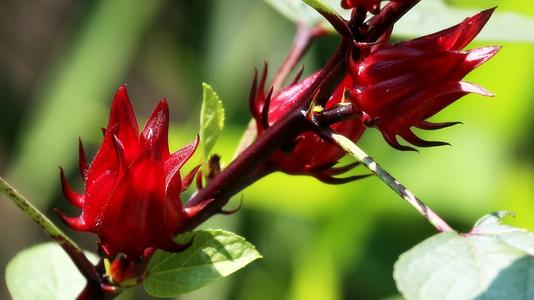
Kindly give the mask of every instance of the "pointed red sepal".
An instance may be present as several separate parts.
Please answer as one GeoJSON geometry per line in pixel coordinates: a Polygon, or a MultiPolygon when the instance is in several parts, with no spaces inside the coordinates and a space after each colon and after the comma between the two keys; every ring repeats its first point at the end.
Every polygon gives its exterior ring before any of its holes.
{"type": "Polygon", "coordinates": [[[498,53],[503,47],[497,46],[489,46],[487,47],[483,47],[474,49],[467,51],[467,55],[465,61],[468,65],[470,71],[476,68],[486,62],[498,53]]]}
{"type": "MultiPolygon", "coordinates": [[[[165,199],[167,206],[167,226],[174,228],[178,223],[182,213],[183,207],[180,197],[180,193],[182,192],[182,182],[181,177],[179,172],[175,172],[173,176],[166,180],[165,191],[165,199]]],[[[169,174],[165,174],[167,178],[169,177],[169,174]]]]}
{"type": "Polygon", "coordinates": [[[202,165],[197,165],[182,179],[182,183],[181,192],[183,192],[188,189],[194,179],[194,178],[201,166],[202,165]]]}
{"type": "Polygon", "coordinates": [[[269,124],[269,110],[273,91],[273,87],[271,87],[268,92],[265,98],[263,106],[261,110],[261,122],[263,129],[267,129],[270,125],[269,124]]]}
{"type": "Polygon", "coordinates": [[[243,194],[240,199],[240,201],[237,207],[233,209],[227,210],[225,210],[221,208],[220,213],[224,215],[230,215],[234,214],[239,211],[242,207],[244,201],[242,200],[244,199],[243,194]]]}
{"type": "MultiPolygon", "coordinates": [[[[332,168],[339,162],[337,161],[333,161],[335,162],[330,162],[320,165],[311,167],[311,166],[305,171],[312,173],[316,173],[323,172],[332,168]]],[[[329,143],[334,144],[336,144],[335,143],[333,139],[327,139],[322,137],[323,140],[329,143]]]]}
{"type": "Polygon", "coordinates": [[[333,167],[325,171],[326,174],[331,175],[339,175],[347,172],[351,170],[360,165],[360,162],[353,162],[355,163],[351,163],[344,166],[337,167],[333,167]]]}
{"type": "Polygon", "coordinates": [[[108,128],[117,125],[122,126],[129,125],[130,129],[134,129],[138,128],[137,120],[129,97],[127,91],[126,84],[122,84],[116,92],[113,98],[113,100],[109,120],[108,128]]]}
{"type": "Polygon", "coordinates": [[[461,122],[445,122],[435,123],[423,120],[424,121],[420,121],[414,125],[415,127],[426,130],[436,130],[445,128],[453,126],[459,124],[464,124],[461,122]]]}
{"type": "Polygon", "coordinates": [[[168,138],[169,116],[169,110],[167,101],[164,99],[159,102],[157,106],[152,113],[146,123],[143,131],[141,135],[141,148],[150,145],[151,148],[153,144],[155,146],[159,149],[161,158],[164,162],[169,156],[168,138]]]}
{"type": "MultiPolygon", "coordinates": [[[[268,65],[266,61],[264,61],[264,64],[261,77],[259,82],[258,91],[259,92],[263,93],[265,89],[266,82],[268,73],[268,65]]],[[[263,105],[263,103],[258,103],[261,105],[263,105]]]]}
{"type": "Polygon", "coordinates": [[[382,131],[382,134],[387,143],[394,148],[401,151],[410,151],[419,152],[418,150],[412,147],[401,145],[398,141],[395,134],[391,134],[384,131],[382,131]]]}
{"type": "Polygon", "coordinates": [[[81,138],[79,138],[79,145],[78,149],[79,155],[79,164],[80,174],[82,178],[85,181],[87,179],[87,175],[89,167],[87,163],[85,151],[83,146],[81,138]]]}
{"type": "Polygon", "coordinates": [[[366,178],[370,176],[372,176],[372,174],[357,175],[346,177],[341,178],[337,177],[334,177],[328,174],[324,173],[320,173],[314,175],[316,178],[322,182],[329,184],[335,184],[333,185],[343,184],[347,183],[366,178]]]}
{"type": "Polygon", "coordinates": [[[495,9],[495,7],[483,11],[465,19],[459,24],[432,34],[415,39],[396,44],[425,51],[446,50],[460,50],[469,44],[482,29],[493,13],[495,9]]]}
{"type": "Polygon", "coordinates": [[[196,186],[197,190],[199,190],[203,189],[203,179],[202,170],[198,170],[198,172],[196,178],[196,186]]]}
{"type": "Polygon", "coordinates": [[[430,141],[424,140],[420,138],[416,135],[409,129],[407,129],[399,134],[402,138],[413,145],[420,147],[425,147],[446,146],[450,146],[450,143],[438,141],[430,141]]]}
{"type": "Polygon", "coordinates": [[[74,230],[81,231],[87,231],[89,230],[86,225],[84,220],[83,220],[82,216],[76,217],[69,217],[59,210],[60,209],[54,208],[55,211],[63,223],[70,228],[74,230]]]}
{"type": "Polygon", "coordinates": [[[184,211],[189,218],[191,218],[195,216],[200,212],[209,204],[215,200],[213,199],[207,199],[209,200],[205,200],[195,205],[191,206],[186,206],[184,209],[184,211]]]}
{"type": "Polygon", "coordinates": [[[60,179],[62,191],[64,195],[71,204],[81,209],[84,203],[84,196],[74,191],[70,186],[64,174],[64,171],[62,167],[59,167],[60,171],[60,179]]]}
{"type": "Polygon", "coordinates": [[[170,180],[176,173],[180,171],[183,166],[193,155],[197,148],[199,144],[199,137],[200,136],[196,135],[195,140],[191,143],[173,153],[165,162],[164,169],[165,167],[166,181],[167,186],[170,180]]]}
{"type": "Polygon", "coordinates": [[[288,85],[294,85],[298,83],[304,71],[304,66],[301,66],[299,70],[297,72],[291,83],[288,85]]]}
{"type": "Polygon", "coordinates": [[[251,86],[249,94],[249,109],[253,117],[256,121],[259,121],[260,117],[260,115],[257,103],[257,92],[258,86],[257,88],[258,82],[258,72],[255,68],[254,73],[253,80],[251,86]]]}
{"type": "Polygon", "coordinates": [[[126,85],[122,84],[116,92],[113,99],[109,120],[107,129],[118,125],[118,130],[117,134],[122,142],[124,143],[127,148],[134,147],[136,146],[139,133],[138,123],[129,97],[127,92],[126,85]]]}
{"type": "Polygon", "coordinates": [[[126,160],[126,156],[124,146],[117,136],[113,134],[112,139],[118,165],[117,170],[118,168],[118,173],[117,177],[120,178],[125,175],[128,170],[128,163],[126,160]]]}

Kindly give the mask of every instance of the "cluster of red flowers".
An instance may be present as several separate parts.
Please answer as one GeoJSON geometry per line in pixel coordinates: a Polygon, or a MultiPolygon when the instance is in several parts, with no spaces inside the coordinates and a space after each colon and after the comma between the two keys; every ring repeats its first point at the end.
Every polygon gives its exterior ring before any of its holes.
{"type": "MultiPolygon", "coordinates": [[[[181,177],[180,170],[196,149],[198,140],[170,155],[167,140],[169,120],[168,104],[164,99],[160,102],[148,120],[143,131],[139,133],[138,124],[124,85],[115,94],[108,123],[102,144],[91,164],[87,166],[80,143],[80,167],[85,186],[84,194],[75,193],[68,185],[62,171],[61,178],[64,194],[73,205],[81,209],[81,216],[70,218],[59,212],[66,225],[75,230],[96,233],[100,239],[100,249],[106,258],[114,259],[123,254],[116,262],[115,280],[120,281],[130,276],[118,276],[132,268],[130,262],[146,259],[157,249],[177,252],[187,246],[174,243],[173,238],[183,225],[201,211],[212,199],[203,201],[193,206],[181,202],[180,195],[192,182],[198,167],[192,169],[185,177],[181,177]]],[[[358,56],[347,55],[344,74],[325,104],[325,110],[347,103],[355,107],[356,115],[352,118],[330,125],[330,129],[340,133],[354,141],[360,138],[366,127],[376,127],[390,145],[399,150],[413,150],[397,142],[397,136],[416,146],[426,147],[445,144],[422,140],[413,133],[411,127],[430,130],[439,129],[456,124],[455,122],[431,123],[428,119],[464,95],[474,93],[488,96],[492,94],[479,86],[461,81],[469,72],[494,56],[500,47],[485,47],[466,51],[462,50],[480,31],[494,10],[487,10],[465,20],[456,26],[419,38],[394,44],[389,43],[389,32],[381,37],[378,43],[366,45],[354,43],[352,50],[358,52],[358,56]]],[[[308,131],[296,136],[291,145],[272,154],[266,161],[273,169],[291,174],[308,174],[328,183],[338,183],[357,179],[362,177],[334,178],[355,166],[333,167],[345,153],[342,149],[321,139],[315,132],[308,131]]],[[[257,135],[261,136],[267,129],[284,117],[307,92],[318,77],[318,72],[277,91],[266,90],[266,69],[259,80],[254,80],[250,101],[251,112],[256,122],[257,135]]],[[[363,8],[372,13],[378,13],[381,0],[342,0],[342,6],[346,8],[363,8]]]]}
{"type": "MultiPolygon", "coordinates": [[[[489,9],[464,20],[459,24],[439,32],[415,39],[394,44],[389,44],[389,32],[380,38],[380,43],[371,45],[364,49],[358,49],[360,56],[356,59],[348,56],[348,73],[339,84],[326,104],[325,109],[331,108],[343,101],[348,101],[355,105],[361,114],[360,118],[340,122],[332,125],[331,129],[340,133],[354,141],[358,140],[363,133],[365,126],[378,128],[388,143],[397,150],[416,150],[397,141],[397,135],[416,146],[425,147],[444,145],[449,143],[436,141],[425,141],[414,134],[411,127],[429,130],[445,128],[460,123],[456,122],[434,123],[426,120],[469,92],[491,97],[492,94],[478,85],[461,81],[468,73],[494,56],[501,47],[486,47],[465,51],[460,50],[474,39],[489,19],[494,9],[489,9]]],[[[344,182],[362,177],[337,178],[331,177],[351,169],[333,167],[345,153],[342,149],[323,140],[316,133],[308,132],[297,137],[291,151],[280,151],[272,157],[272,163],[276,165],[277,169],[290,174],[307,174],[329,183],[344,182]]],[[[251,110],[257,124],[257,131],[260,135],[266,127],[279,120],[290,107],[300,98],[316,77],[317,72],[299,82],[295,82],[280,91],[273,93],[272,89],[265,93],[265,72],[260,80],[259,92],[254,84],[251,100],[251,110]],[[265,105],[269,105],[268,114],[261,113],[265,105]]],[[[343,7],[348,8],[362,6],[371,11],[371,6],[379,5],[380,1],[369,1],[347,0],[342,2],[343,7]]]]}

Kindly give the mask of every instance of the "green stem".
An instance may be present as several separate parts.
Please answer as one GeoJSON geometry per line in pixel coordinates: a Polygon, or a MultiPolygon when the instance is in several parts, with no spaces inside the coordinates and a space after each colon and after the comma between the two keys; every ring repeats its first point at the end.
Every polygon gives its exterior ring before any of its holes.
{"type": "Polygon", "coordinates": [[[353,156],[378,177],[387,185],[413,207],[422,215],[440,232],[449,231],[454,231],[454,229],[424,203],[383,168],[371,157],[349,139],[342,135],[333,132],[327,129],[319,129],[319,133],[326,139],[332,141],[341,147],[348,153],[353,156]]]}
{"type": "Polygon", "coordinates": [[[0,176],[0,192],[5,195],[38,225],[50,237],[59,243],[59,245],[63,248],[86,279],[90,282],[100,284],[101,280],[94,266],[87,258],[82,249],[38,209],[12,187],[0,176]]]}

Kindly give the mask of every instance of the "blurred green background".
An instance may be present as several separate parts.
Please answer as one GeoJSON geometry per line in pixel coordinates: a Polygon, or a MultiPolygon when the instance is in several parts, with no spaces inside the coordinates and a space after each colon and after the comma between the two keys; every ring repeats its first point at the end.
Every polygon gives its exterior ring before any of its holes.
{"type": "MultiPolygon", "coordinates": [[[[78,136],[83,139],[90,154],[94,154],[101,139],[100,127],[106,125],[109,104],[114,91],[122,83],[126,83],[140,122],[144,121],[159,98],[166,97],[171,105],[171,151],[194,139],[197,129],[202,80],[211,84],[225,102],[227,124],[216,150],[227,164],[249,118],[247,96],[254,68],[268,61],[273,74],[285,55],[295,31],[294,25],[262,1],[238,0],[188,1],[142,0],[84,1],[60,0],[21,1],[1,0],[0,5],[0,174],[57,222],[52,208],[59,207],[74,214],[60,194],[57,165],[65,167],[72,183],[82,187],[76,169],[78,136]]],[[[374,177],[343,186],[327,186],[311,178],[273,174],[244,191],[244,207],[236,215],[216,217],[204,226],[225,228],[241,234],[257,246],[264,258],[227,279],[179,299],[298,300],[382,299],[398,297],[392,277],[393,263],[400,254],[434,233],[433,227],[374,177]]],[[[478,217],[492,211],[506,209],[516,211],[517,217],[509,222],[534,231],[534,61],[532,44],[494,41],[483,41],[469,47],[500,43],[505,47],[496,57],[469,76],[467,80],[481,84],[498,95],[493,99],[469,95],[438,115],[435,120],[461,121],[466,124],[435,132],[421,133],[426,139],[450,141],[454,146],[421,150],[419,154],[393,151],[375,130],[367,130],[360,145],[386,168],[459,230],[468,230],[478,217]]],[[[7,261],[24,248],[47,239],[31,221],[2,196],[0,203],[0,266],[3,274],[7,261]]],[[[534,16],[534,4],[519,0],[485,1],[452,1],[466,6],[490,7],[499,3],[499,12],[512,11],[534,16]]],[[[315,43],[304,62],[309,74],[323,63],[337,43],[337,37],[326,37],[315,43]]],[[[86,234],[71,233],[85,248],[95,250],[94,237],[86,234]]],[[[0,284],[0,299],[9,299],[3,279],[0,284]]],[[[147,299],[140,290],[130,295],[134,299],[147,299]]]]}

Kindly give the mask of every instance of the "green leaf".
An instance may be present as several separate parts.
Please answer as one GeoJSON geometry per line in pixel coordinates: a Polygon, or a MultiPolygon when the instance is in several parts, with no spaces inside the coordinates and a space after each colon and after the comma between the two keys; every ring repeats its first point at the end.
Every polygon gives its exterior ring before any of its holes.
{"type": "Polygon", "coordinates": [[[398,288],[406,299],[459,299],[506,299],[510,300],[521,299],[534,299],[534,233],[528,232],[524,230],[501,224],[501,219],[510,212],[497,212],[484,217],[478,221],[471,232],[466,234],[460,234],[456,232],[446,232],[438,234],[428,239],[401,255],[395,266],[394,275],[398,288]]]}
{"type": "Polygon", "coordinates": [[[253,245],[247,242],[244,238],[232,233],[221,230],[205,229],[182,235],[177,240],[182,243],[187,242],[193,237],[193,244],[183,252],[175,253],[170,253],[162,251],[157,251],[150,261],[147,270],[147,277],[144,282],[145,291],[155,297],[172,297],[196,290],[220,278],[225,277],[244,267],[251,262],[261,257],[253,245]]]}
{"type": "Polygon", "coordinates": [[[200,137],[202,152],[202,160],[207,161],[208,157],[216,142],[224,126],[224,108],[221,100],[217,94],[210,85],[203,83],[203,98],[200,115],[200,137]]]}
{"type": "MultiPolygon", "coordinates": [[[[29,300],[40,299],[44,300],[48,299],[53,300],[61,299],[70,300],[75,298],[81,291],[85,285],[86,281],[75,266],[69,257],[57,243],[53,242],[49,242],[27,248],[16,255],[8,264],[6,270],[6,281],[7,287],[11,295],[14,300],[29,300]]],[[[96,255],[88,253],[89,258],[95,263],[98,259],[96,255]]]]}

